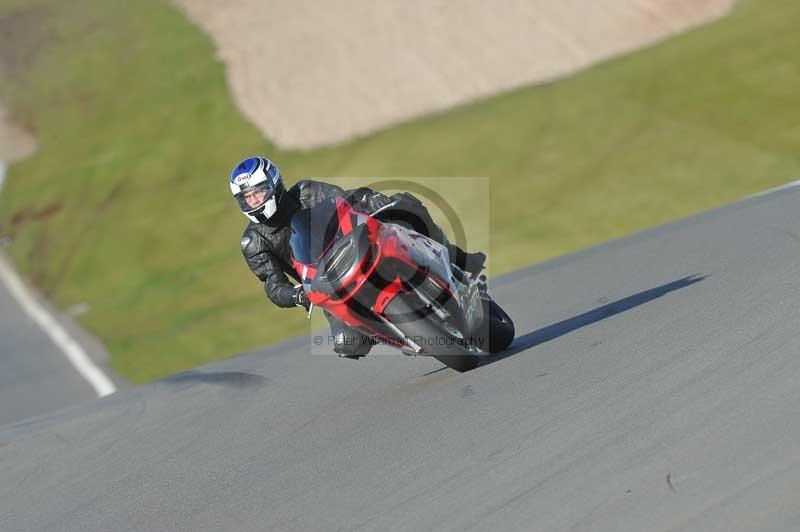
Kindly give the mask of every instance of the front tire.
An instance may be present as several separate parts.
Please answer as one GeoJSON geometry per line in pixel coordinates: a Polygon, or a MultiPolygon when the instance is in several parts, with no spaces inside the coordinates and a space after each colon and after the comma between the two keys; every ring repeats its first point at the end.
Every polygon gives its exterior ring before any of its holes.
{"type": "Polygon", "coordinates": [[[430,315],[426,317],[419,317],[412,306],[404,300],[405,295],[397,295],[388,306],[384,314],[388,320],[392,321],[405,335],[413,340],[417,339],[423,353],[431,356],[455,371],[464,372],[472,370],[480,363],[481,357],[468,349],[463,344],[463,339],[452,332],[448,331],[444,324],[440,324],[430,315]],[[394,315],[396,321],[391,320],[394,315]],[[414,317],[418,319],[409,319],[414,317]]]}

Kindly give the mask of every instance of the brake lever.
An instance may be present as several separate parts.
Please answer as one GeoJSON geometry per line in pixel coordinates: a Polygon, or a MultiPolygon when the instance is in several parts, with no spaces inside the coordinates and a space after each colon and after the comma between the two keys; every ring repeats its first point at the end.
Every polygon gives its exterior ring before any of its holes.
{"type": "MultiPolygon", "coordinates": [[[[312,313],[314,306],[313,302],[309,302],[309,307],[307,311],[307,319],[311,319],[312,313]]],[[[301,284],[303,283],[299,283],[293,286],[296,289],[304,285],[301,284]]]]}

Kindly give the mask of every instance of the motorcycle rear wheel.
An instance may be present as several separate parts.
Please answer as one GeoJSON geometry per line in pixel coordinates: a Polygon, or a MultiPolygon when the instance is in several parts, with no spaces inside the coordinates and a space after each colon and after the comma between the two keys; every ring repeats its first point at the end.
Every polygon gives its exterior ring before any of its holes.
{"type": "Polygon", "coordinates": [[[515,327],[513,322],[509,315],[492,299],[485,299],[482,301],[484,313],[484,323],[480,329],[484,342],[483,348],[488,352],[494,354],[502,351],[508,348],[515,338],[515,327]]]}

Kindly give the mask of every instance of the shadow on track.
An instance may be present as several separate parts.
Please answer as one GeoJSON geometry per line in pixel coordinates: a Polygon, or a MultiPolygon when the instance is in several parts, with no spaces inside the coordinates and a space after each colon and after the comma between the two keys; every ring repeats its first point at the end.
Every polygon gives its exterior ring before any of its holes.
{"type": "Polygon", "coordinates": [[[204,372],[192,370],[165,378],[158,382],[169,385],[180,385],[200,383],[230,386],[238,388],[261,387],[267,383],[267,379],[263,376],[254,374],[234,371],[216,372],[204,372]]]}
{"type": "Polygon", "coordinates": [[[431,371],[420,376],[423,377],[430,376],[430,375],[438,373],[449,369],[447,366],[443,366],[443,367],[431,371]]]}
{"type": "Polygon", "coordinates": [[[674,291],[687,287],[706,279],[707,275],[693,275],[653,288],[607,304],[579,315],[528,333],[515,339],[508,350],[490,358],[482,365],[490,364],[565,335],[578,329],[593,324],[654,300],[674,291]]]}

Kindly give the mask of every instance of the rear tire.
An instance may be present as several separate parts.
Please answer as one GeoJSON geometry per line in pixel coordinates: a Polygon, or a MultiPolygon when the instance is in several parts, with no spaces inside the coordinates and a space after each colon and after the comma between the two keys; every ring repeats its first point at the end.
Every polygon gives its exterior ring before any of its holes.
{"type": "Polygon", "coordinates": [[[497,303],[490,299],[483,299],[483,307],[485,319],[484,324],[481,328],[484,343],[483,348],[490,353],[494,354],[502,351],[508,348],[515,338],[515,327],[511,318],[497,303]]]}

